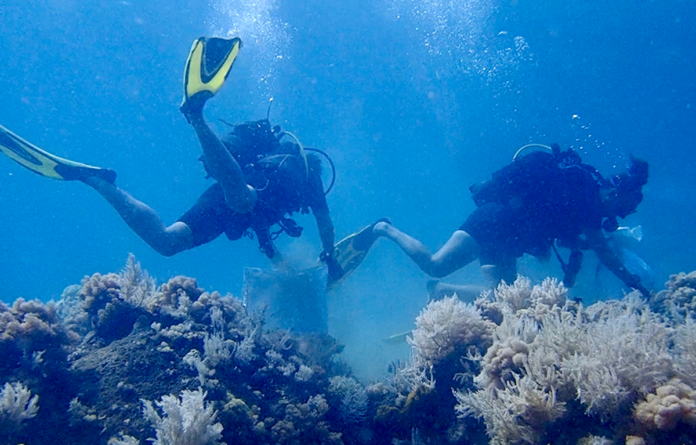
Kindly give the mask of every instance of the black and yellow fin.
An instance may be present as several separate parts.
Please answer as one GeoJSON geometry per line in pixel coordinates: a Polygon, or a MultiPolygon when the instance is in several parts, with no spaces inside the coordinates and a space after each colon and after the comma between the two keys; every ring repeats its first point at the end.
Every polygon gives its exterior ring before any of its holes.
{"type": "Polygon", "coordinates": [[[340,277],[336,278],[329,277],[327,284],[327,290],[332,288],[358,268],[365,258],[369,250],[377,239],[373,231],[375,225],[379,222],[390,222],[385,217],[365,227],[359,231],[348,236],[335,244],[333,256],[337,263],[341,266],[343,273],[340,277]]]}
{"type": "Polygon", "coordinates": [[[45,151],[25,140],[6,128],[0,125],[0,151],[16,162],[28,169],[44,177],[60,180],[79,180],[95,176],[113,184],[116,179],[116,174],[113,170],[105,169],[76,162],[61,158],[45,151]]]}
{"type": "Polygon", "coordinates": [[[205,102],[216,94],[223,86],[231,70],[242,44],[239,38],[226,39],[220,38],[208,38],[202,37],[194,41],[187,60],[184,75],[184,95],[181,107],[182,111],[201,108],[205,102]]]}

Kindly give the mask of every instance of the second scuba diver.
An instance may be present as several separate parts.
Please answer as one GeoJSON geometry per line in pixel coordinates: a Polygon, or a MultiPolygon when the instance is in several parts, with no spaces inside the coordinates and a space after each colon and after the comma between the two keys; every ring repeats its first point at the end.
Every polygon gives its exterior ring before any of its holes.
{"type": "Polygon", "coordinates": [[[651,295],[638,276],[629,271],[610,247],[604,232],[612,232],[618,228],[617,218],[624,218],[633,213],[642,199],[642,188],[648,181],[648,163],[632,157],[628,172],[606,180],[592,167],[581,162],[579,155],[571,150],[563,151],[555,144],[550,152],[538,151],[514,159],[513,163],[493,174],[492,180],[470,187],[477,208],[451,236],[442,248],[433,254],[421,242],[402,232],[389,223],[381,222],[374,226],[374,235],[391,239],[428,275],[439,278],[447,276],[478,258],[484,272],[496,286],[501,280],[511,284],[517,276],[516,259],[526,253],[541,258],[548,258],[553,250],[561,261],[566,287],[572,287],[581,265],[583,250],[593,250],[601,262],[626,285],[641,292],[647,299],[651,295]],[[556,249],[556,244],[572,250],[568,262],[564,262],[556,249]]]}

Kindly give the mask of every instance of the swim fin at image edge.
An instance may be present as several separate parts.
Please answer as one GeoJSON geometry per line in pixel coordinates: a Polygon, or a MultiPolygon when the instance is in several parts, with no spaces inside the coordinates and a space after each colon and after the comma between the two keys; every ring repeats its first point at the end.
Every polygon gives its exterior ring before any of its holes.
{"type": "Polygon", "coordinates": [[[96,167],[61,158],[45,151],[25,140],[8,129],[0,125],[0,151],[16,162],[28,169],[44,177],[61,180],[81,180],[90,177],[98,177],[112,184],[116,181],[116,171],[96,167]]]}

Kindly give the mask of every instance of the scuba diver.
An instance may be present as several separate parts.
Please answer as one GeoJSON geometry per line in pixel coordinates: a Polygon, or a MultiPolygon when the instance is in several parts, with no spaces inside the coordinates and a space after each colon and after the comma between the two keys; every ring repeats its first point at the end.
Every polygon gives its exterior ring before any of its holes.
{"type": "Polygon", "coordinates": [[[63,180],[79,180],[93,188],[107,200],[131,229],[158,253],[168,256],[208,243],[224,233],[233,241],[245,235],[258,238],[260,251],[277,262],[280,258],[272,241],[283,232],[292,237],[299,237],[303,230],[288,216],[295,212],[313,213],[323,248],[321,258],[328,266],[330,280],[337,281],[346,272],[336,259],[333,224],[330,216],[321,175],[321,160],[309,151],[315,151],[327,156],[319,150],[304,148],[295,136],[271,125],[268,119],[238,125],[221,141],[211,129],[203,117],[203,107],[223,86],[242,45],[241,39],[199,38],[194,42],[188,57],[184,77],[184,97],[180,110],[195,130],[203,152],[200,158],[208,175],[216,180],[189,210],[168,227],[154,210],[115,185],[116,173],[112,170],[91,166],[60,158],[35,146],[0,125],[0,151],[25,167],[45,177],[63,180]],[[285,136],[294,142],[281,142],[285,136]],[[272,232],[273,225],[279,228],[272,232]]]}
{"type": "Polygon", "coordinates": [[[495,284],[501,281],[512,283],[517,275],[516,259],[526,253],[541,259],[548,259],[553,251],[561,263],[564,274],[564,285],[572,287],[581,266],[584,250],[593,250],[601,262],[628,287],[638,290],[648,299],[651,295],[638,275],[630,272],[610,245],[605,234],[618,230],[617,218],[625,218],[634,212],[642,199],[642,188],[648,181],[648,164],[643,160],[631,157],[631,166],[627,172],[607,180],[592,166],[582,163],[579,155],[573,150],[563,151],[555,144],[546,151],[536,151],[520,157],[522,150],[536,145],[523,146],[515,155],[512,163],[492,175],[492,179],[470,187],[477,208],[453,234],[443,247],[433,254],[420,242],[386,222],[377,223],[374,228],[374,235],[392,240],[428,275],[438,278],[448,275],[478,259],[486,276],[495,284]],[[557,249],[557,245],[571,250],[569,261],[564,262],[557,249]]]}

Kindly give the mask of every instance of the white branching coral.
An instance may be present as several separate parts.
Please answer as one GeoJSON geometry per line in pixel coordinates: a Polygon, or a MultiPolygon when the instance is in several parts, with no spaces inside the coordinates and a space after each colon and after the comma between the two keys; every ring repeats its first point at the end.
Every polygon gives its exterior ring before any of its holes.
{"type": "Polygon", "coordinates": [[[672,362],[669,352],[669,346],[671,339],[671,330],[654,314],[647,310],[640,313],[631,311],[593,323],[588,323],[573,343],[578,350],[574,354],[561,358],[560,373],[567,373],[577,389],[578,399],[586,406],[589,413],[597,413],[603,416],[610,415],[627,402],[633,394],[645,395],[667,380],[672,373],[672,362]]]}
{"type": "Polygon", "coordinates": [[[500,443],[515,443],[520,442],[537,443],[546,426],[563,416],[565,412],[565,404],[557,400],[554,388],[544,388],[528,376],[521,376],[514,374],[514,380],[505,382],[504,389],[490,387],[482,391],[467,393],[457,390],[453,391],[458,403],[455,409],[460,417],[472,415],[483,419],[489,434],[493,436],[500,443]]]}
{"type": "Polygon", "coordinates": [[[38,395],[32,396],[31,391],[21,383],[5,383],[3,390],[0,393],[0,432],[6,436],[11,435],[21,428],[21,424],[26,420],[35,417],[39,411],[38,400],[38,395]]]}
{"type": "Polygon", "coordinates": [[[367,411],[369,401],[366,389],[352,377],[338,376],[334,376],[329,379],[329,385],[328,392],[340,398],[341,403],[340,408],[341,416],[346,423],[357,423],[364,418],[367,411]]]}
{"type": "Polygon", "coordinates": [[[143,400],[143,414],[156,430],[156,439],[152,440],[153,445],[213,445],[219,443],[223,426],[219,423],[214,423],[217,413],[210,404],[205,403],[206,392],[199,389],[195,391],[183,390],[179,398],[173,395],[164,395],[156,405],[164,412],[162,417],[154,407],[151,401],[143,400]]]}
{"type": "Polygon", "coordinates": [[[684,324],[679,325],[675,330],[674,343],[674,361],[675,373],[682,381],[696,388],[696,323],[693,319],[687,318],[684,324]]]}
{"type": "Polygon", "coordinates": [[[503,282],[492,292],[483,293],[474,303],[484,317],[498,324],[501,323],[506,313],[514,314],[520,317],[527,316],[539,321],[546,313],[559,310],[564,307],[567,302],[567,290],[563,284],[554,278],[547,278],[539,285],[532,286],[531,282],[527,277],[519,276],[511,285],[503,282]]]}
{"type": "Polygon", "coordinates": [[[526,361],[529,350],[529,345],[534,339],[538,333],[538,326],[535,321],[525,317],[517,317],[507,311],[501,324],[493,333],[494,342],[483,357],[478,356],[470,357],[481,362],[482,372],[474,379],[479,387],[484,388],[492,385],[502,389],[504,379],[509,377],[511,372],[520,369],[526,361]]]}
{"type": "Polygon", "coordinates": [[[489,321],[483,319],[477,309],[472,305],[461,302],[457,297],[453,296],[430,302],[416,319],[416,328],[409,339],[414,351],[416,363],[433,365],[450,355],[456,350],[461,350],[463,355],[467,348],[472,346],[483,351],[490,346],[492,340],[491,335],[494,325],[489,321]]]}
{"type": "Polygon", "coordinates": [[[501,283],[495,290],[494,294],[496,302],[506,304],[513,312],[530,307],[532,291],[531,281],[527,278],[519,275],[516,280],[511,284],[501,283]]]}
{"type": "Polygon", "coordinates": [[[108,440],[107,445],[140,445],[140,441],[136,438],[132,436],[128,435],[121,434],[120,437],[113,437],[108,440]]]}
{"type": "Polygon", "coordinates": [[[481,371],[474,381],[480,390],[469,393],[455,391],[458,403],[456,409],[460,416],[471,415],[483,418],[489,433],[496,442],[507,443],[522,441],[533,442],[541,437],[546,425],[564,414],[566,403],[575,399],[581,403],[587,413],[606,420],[618,413],[627,411],[637,398],[649,394],[675,374],[687,376],[693,375],[696,364],[696,353],[691,352],[696,345],[696,324],[680,327],[675,338],[674,329],[657,314],[650,311],[644,303],[630,296],[613,304],[602,304],[588,311],[565,303],[565,288],[550,279],[528,291],[530,287],[526,280],[518,279],[515,286],[502,286],[497,290],[495,303],[504,303],[501,309],[502,321],[493,334],[494,343],[484,356],[469,356],[481,364],[481,371]],[[670,349],[673,343],[679,354],[675,360],[670,349]]]}
{"type": "Polygon", "coordinates": [[[232,355],[231,349],[234,343],[230,340],[225,340],[224,335],[219,332],[212,335],[206,334],[204,338],[204,349],[205,359],[210,366],[214,368],[219,364],[227,361],[231,359],[232,355]]]}
{"type": "Polygon", "coordinates": [[[120,275],[120,288],[121,298],[135,307],[139,307],[151,311],[156,304],[159,295],[156,280],[149,276],[148,272],[143,269],[138,261],[136,261],[135,257],[132,253],[128,255],[126,265],[120,275]]]}

